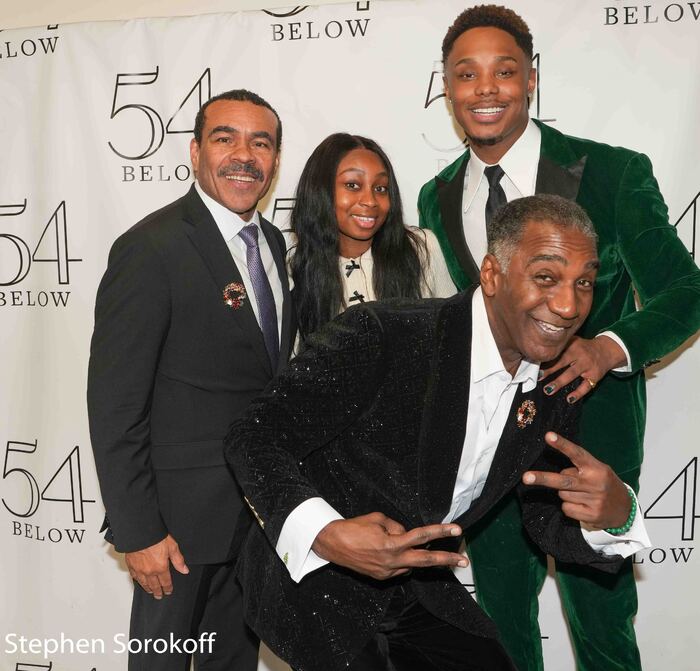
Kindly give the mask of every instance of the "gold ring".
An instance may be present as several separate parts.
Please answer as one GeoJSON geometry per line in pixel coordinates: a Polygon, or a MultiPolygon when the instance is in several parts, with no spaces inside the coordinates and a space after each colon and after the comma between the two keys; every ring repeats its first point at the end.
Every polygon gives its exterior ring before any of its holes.
{"type": "Polygon", "coordinates": [[[595,388],[597,383],[593,380],[589,378],[586,378],[586,380],[590,386],[591,389],[595,388]]]}

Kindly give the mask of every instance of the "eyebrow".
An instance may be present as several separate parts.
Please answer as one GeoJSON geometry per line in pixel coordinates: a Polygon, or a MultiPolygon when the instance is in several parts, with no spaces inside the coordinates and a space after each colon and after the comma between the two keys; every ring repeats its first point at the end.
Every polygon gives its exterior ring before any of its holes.
{"type": "MultiPolygon", "coordinates": [[[[560,263],[565,266],[568,266],[568,260],[560,255],[552,254],[543,254],[541,255],[537,255],[529,259],[526,267],[538,262],[545,261],[560,263]]],[[[598,259],[586,262],[586,269],[599,269],[600,263],[598,259]]]]}
{"type": "MultiPolygon", "coordinates": [[[[505,61],[512,62],[518,64],[518,60],[511,56],[504,55],[502,56],[496,56],[495,61],[500,63],[505,61]]],[[[477,59],[472,57],[465,57],[456,62],[455,65],[464,64],[470,64],[475,63],[477,59]]]]}
{"type": "Polygon", "coordinates": [[[225,125],[220,125],[215,127],[209,132],[209,136],[222,132],[227,133],[233,134],[239,132],[236,128],[231,126],[225,125]]]}
{"type": "MultiPolygon", "coordinates": [[[[210,132],[209,137],[217,133],[224,133],[235,134],[241,132],[236,128],[231,126],[225,125],[220,125],[213,128],[210,132]]],[[[264,138],[268,140],[274,144],[274,138],[268,132],[264,131],[256,131],[251,134],[252,138],[264,138]]]]}
{"type": "Polygon", "coordinates": [[[254,138],[262,138],[267,139],[270,143],[274,144],[275,141],[273,137],[268,132],[264,131],[256,131],[250,134],[254,138]]]}
{"type": "MultiPolygon", "coordinates": [[[[348,172],[358,172],[364,174],[366,173],[363,169],[356,167],[350,167],[343,170],[338,173],[340,175],[344,174],[348,172]]],[[[378,173],[377,172],[377,176],[383,176],[388,177],[388,173],[386,171],[382,171],[378,173]]]]}

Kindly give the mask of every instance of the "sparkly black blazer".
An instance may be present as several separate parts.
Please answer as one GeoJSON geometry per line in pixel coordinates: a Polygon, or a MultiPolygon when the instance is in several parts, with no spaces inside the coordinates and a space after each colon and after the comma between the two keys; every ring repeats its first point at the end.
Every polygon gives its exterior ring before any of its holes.
{"type": "MultiPolygon", "coordinates": [[[[309,497],[321,496],[347,518],[379,511],[409,528],[441,522],[449,509],[465,435],[469,393],[472,289],[448,299],[371,303],[349,309],[317,334],[308,347],[229,430],[225,453],[260,524],[250,532],[239,563],[248,623],[273,651],[300,671],[331,671],[344,668],[377,629],[398,580],[377,581],[331,564],[294,583],[274,549],[287,514],[309,497]]],[[[533,392],[516,396],[482,494],[458,521],[466,531],[519,482],[522,472],[536,464],[539,469],[560,470],[564,465],[542,438],[549,428],[571,436],[574,408],[565,403],[565,394],[545,398],[539,385],[533,392]],[[529,399],[537,410],[530,424],[516,421],[517,410],[529,399]]],[[[578,523],[562,516],[558,497],[542,490],[522,492],[523,520],[528,533],[543,550],[564,561],[589,564],[611,572],[619,567],[620,558],[607,558],[593,552],[582,537],[578,523]]],[[[412,571],[411,586],[426,609],[454,626],[484,636],[498,636],[494,625],[448,569],[432,568],[412,571]]]]}

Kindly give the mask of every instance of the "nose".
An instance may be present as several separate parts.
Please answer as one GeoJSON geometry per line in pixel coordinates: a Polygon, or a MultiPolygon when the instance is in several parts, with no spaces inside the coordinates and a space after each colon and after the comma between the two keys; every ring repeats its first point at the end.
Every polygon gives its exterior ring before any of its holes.
{"type": "Polygon", "coordinates": [[[572,284],[566,284],[562,283],[553,288],[548,300],[548,306],[551,312],[557,315],[563,319],[570,320],[577,318],[579,314],[579,309],[578,295],[575,288],[572,284]]]}
{"type": "Polygon", "coordinates": [[[479,77],[476,83],[475,94],[483,96],[496,94],[498,91],[498,83],[495,77],[489,74],[487,75],[483,75],[479,77]]]}
{"type": "Polygon", "coordinates": [[[242,163],[251,163],[254,161],[254,157],[247,142],[236,142],[233,146],[230,153],[230,157],[242,163]]]}
{"type": "Polygon", "coordinates": [[[366,207],[371,208],[376,207],[377,204],[376,195],[374,188],[370,186],[366,186],[368,187],[363,188],[360,197],[360,204],[366,207]]]}

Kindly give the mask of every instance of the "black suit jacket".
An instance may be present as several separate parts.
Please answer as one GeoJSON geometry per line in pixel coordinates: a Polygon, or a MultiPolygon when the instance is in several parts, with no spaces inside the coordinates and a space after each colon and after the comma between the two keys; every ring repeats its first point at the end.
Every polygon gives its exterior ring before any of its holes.
{"type": "MultiPolygon", "coordinates": [[[[297,505],[311,496],[321,496],[347,518],[379,510],[409,528],[441,522],[449,510],[466,429],[471,358],[470,354],[472,290],[443,301],[371,303],[348,310],[311,339],[311,344],[232,427],[226,441],[226,453],[261,526],[250,532],[239,563],[249,624],[276,653],[302,671],[342,670],[379,626],[397,581],[375,581],[331,564],[294,583],[274,551],[284,520],[297,505]]],[[[569,434],[575,408],[566,404],[562,394],[545,398],[540,385],[532,392],[516,396],[482,494],[458,521],[467,530],[519,482],[522,472],[536,463],[539,468],[559,471],[563,465],[552,448],[545,448],[543,436],[547,428],[569,434]],[[529,398],[537,409],[532,423],[520,428],[514,420],[518,407],[529,398]]],[[[615,570],[620,561],[595,554],[584,541],[578,524],[562,515],[558,498],[543,490],[529,490],[522,495],[524,523],[536,543],[558,558],[615,570]]],[[[413,570],[410,578],[414,592],[429,611],[457,627],[483,636],[496,636],[495,627],[448,569],[413,570]]]]}
{"type": "MultiPolygon", "coordinates": [[[[233,417],[237,416],[273,377],[261,330],[247,299],[237,310],[223,303],[223,288],[231,282],[243,282],[224,239],[194,187],[183,197],[145,218],[115,241],[97,296],[88,381],[88,403],[91,437],[102,495],[109,522],[109,535],[118,551],[134,551],[158,542],[169,532],[178,542],[187,563],[216,563],[231,557],[236,526],[251,519],[234,481],[223,455],[222,440],[233,417]]],[[[293,338],[292,313],[284,261],[285,244],[281,233],[264,219],[261,226],[272,251],[284,290],[280,367],[287,362],[293,338]]]]}

